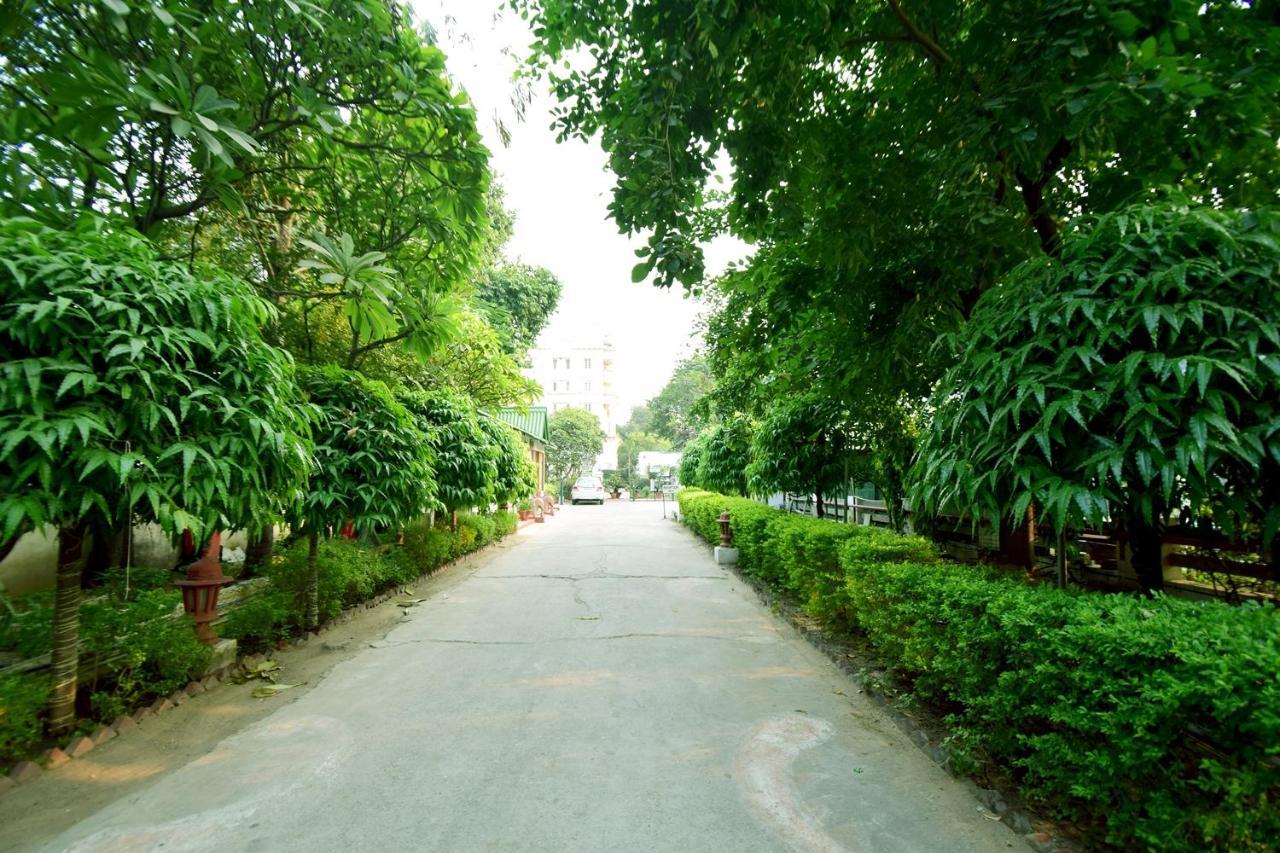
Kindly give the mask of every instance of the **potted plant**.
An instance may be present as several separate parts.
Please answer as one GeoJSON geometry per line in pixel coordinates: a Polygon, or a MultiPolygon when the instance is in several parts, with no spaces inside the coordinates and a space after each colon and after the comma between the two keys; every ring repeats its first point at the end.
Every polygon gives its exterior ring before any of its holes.
{"type": "Polygon", "coordinates": [[[517,512],[519,520],[524,521],[531,519],[533,516],[533,504],[531,498],[524,498],[519,503],[517,507],[517,512]]]}

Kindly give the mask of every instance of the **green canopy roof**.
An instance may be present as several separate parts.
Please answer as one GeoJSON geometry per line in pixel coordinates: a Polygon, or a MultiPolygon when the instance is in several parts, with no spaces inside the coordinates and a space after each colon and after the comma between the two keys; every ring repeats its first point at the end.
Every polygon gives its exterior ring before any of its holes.
{"type": "Polygon", "coordinates": [[[522,411],[513,407],[505,407],[498,410],[495,414],[496,418],[510,425],[525,434],[545,444],[548,440],[548,416],[546,407],[535,406],[522,411]]]}

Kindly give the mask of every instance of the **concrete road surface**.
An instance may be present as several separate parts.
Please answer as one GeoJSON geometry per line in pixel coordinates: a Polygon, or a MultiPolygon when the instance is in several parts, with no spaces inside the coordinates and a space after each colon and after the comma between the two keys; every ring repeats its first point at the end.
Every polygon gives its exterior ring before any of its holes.
{"type": "Polygon", "coordinates": [[[566,508],[545,524],[525,528],[515,545],[477,563],[472,576],[409,611],[407,621],[362,653],[340,664],[317,688],[220,744],[214,751],[76,825],[52,844],[54,850],[379,851],[859,851],[863,852],[1024,850],[1022,838],[982,814],[975,799],[927,758],[829,662],[765,609],[742,583],[713,564],[707,548],[650,502],[566,508]]]}

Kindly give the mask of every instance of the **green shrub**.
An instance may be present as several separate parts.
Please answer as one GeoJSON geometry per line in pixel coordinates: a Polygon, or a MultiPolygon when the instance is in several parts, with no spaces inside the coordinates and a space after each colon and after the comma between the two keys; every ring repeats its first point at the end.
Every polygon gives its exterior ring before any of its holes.
{"type": "Polygon", "coordinates": [[[449,529],[420,522],[409,526],[405,530],[404,543],[399,552],[399,559],[421,575],[432,572],[449,561],[454,555],[456,545],[454,533],[449,529]]]}
{"type": "Polygon", "coordinates": [[[476,528],[466,523],[460,518],[454,538],[454,552],[453,556],[458,557],[469,553],[479,547],[476,528]]]}
{"type": "Polygon", "coordinates": [[[518,526],[519,519],[516,513],[504,510],[497,510],[492,515],[495,525],[495,533],[497,538],[501,539],[515,532],[518,526]]]}
{"type": "Polygon", "coordinates": [[[0,675],[0,765],[24,758],[40,741],[42,730],[40,715],[47,702],[50,689],[46,678],[30,675],[0,675]]]}
{"type": "Polygon", "coordinates": [[[14,604],[16,612],[6,624],[4,632],[0,636],[0,650],[15,651],[23,657],[35,657],[49,652],[51,647],[53,612],[53,598],[51,592],[25,594],[15,599],[14,604]]]}
{"type": "Polygon", "coordinates": [[[295,594],[279,588],[270,587],[249,598],[229,612],[225,620],[218,625],[218,632],[222,636],[253,644],[270,645],[299,633],[303,617],[295,594]]]}
{"type": "Polygon", "coordinates": [[[1268,608],[1059,590],[1026,584],[991,572],[942,564],[891,563],[849,556],[848,601],[857,626],[923,697],[955,709],[954,720],[961,736],[1023,773],[1029,789],[1067,814],[1090,813],[1105,817],[1111,843],[1171,849],[1263,849],[1280,835],[1280,679],[1280,613],[1268,608]]]}
{"type": "Polygon", "coordinates": [[[860,631],[917,696],[947,711],[959,753],[985,753],[1017,774],[1028,794],[1068,817],[1094,816],[1105,822],[1109,842],[1125,848],[1267,850],[1280,835],[1280,617],[1275,608],[1073,591],[1032,585],[992,569],[943,563],[935,547],[923,538],[786,514],[749,501],[686,488],[678,496],[684,521],[707,541],[718,541],[718,514],[729,508],[743,570],[797,596],[830,626],[860,631]]]}
{"type": "MultiPolygon", "coordinates": [[[[320,542],[317,557],[317,566],[319,597],[318,609],[321,620],[333,619],[345,608],[369,599],[383,589],[398,582],[402,568],[384,555],[381,548],[368,546],[352,540],[334,538],[320,542]]],[[[307,542],[299,541],[286,551],[278,561],[274,560],[264,573],[271,578],[274,586],[293,594],[300,604],[304,599],[307,577],[307,542]]]]}
{"type": "Polygon", "coordinates": [[[147,698],[170,693],[202,674],[210,659],[210,650],[195,639],[191,618],[184,616],[174,617],[180,610],[181,594],[175,589],[154,589],[140,592],[135,599],[123,604],[116,599],[106,598],[86,602],[80,612],[81,662],[90,664],[96,658],[107,665],[100,690],[93,684],[95,717],[109,719],[147,698]]]}
{"type": "MultiPolygon", "coordinates": [[[[130,601],[124,601],[112,594],[100,594],[82,604],[80,618],[81,661],[98,669],[97,681],[89,686],[95,717],[107,720],[146,697],[168,694],[201,673],[209,658],[209,650],[195,640],[190,619],[176,615],[180,609],[180,593],[171,587],[158,586],[160,575],[143,573],[138,576],[143,586],[135,587],[130,577],[130,601]]],[[[30,658],[50,651],[52,606],[48,593],[23,596],[17,603],[17,612],[0,644],[0,648],[12,649],[30,658]]],[[[125,586],[112,579],[101,591],[122,594],[125,586]]]]}
{"type": "Polygon", "coordinates": [[[829,615],[828,611],[837,591],[843,587],[843,571],[839,564],[838,549],[847,539],[865,530],[859,527],[806,516],[777,513],[777,517],[769,523],[768,533],[776,542],[775,546],[782,568],[787,590],[798,597],[815,615],[829,615]]]}
{"type": "Polygon", "coordinates": [[[496,532],[496,525],[492,518],[486,515],[468,513],[464,514],[459,513],[459,529],[469,528],[475,531],[474,539],[471,548],[475,549],[483,546],[494,540],[496,532]]]}

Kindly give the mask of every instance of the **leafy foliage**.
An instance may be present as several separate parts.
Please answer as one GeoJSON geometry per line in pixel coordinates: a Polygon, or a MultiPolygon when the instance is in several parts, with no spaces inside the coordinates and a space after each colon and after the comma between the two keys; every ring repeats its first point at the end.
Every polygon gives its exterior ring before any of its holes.
{"type": "Polygon", "coordinates": [[[783,513],[752,501],[686,488],[678,494],[683,520],[708,542],[719,541],[716,517],[727,508],[745,571],[779,591],[799,596],[830,628],[858,631],[920,698],[948,712],[955,748],[1002,762],[1033,798],[1065,816],[1096,815],[1112,845],[1168,850],[1265,850],[1280,828],[1274,803],[1280,792],[1280,767],[1273,761],[1280,738],[1280,683],[1268,676],[1280,663],[1280,614],[1274,608],[1057,590],[979,568],[961,568],[938,560],[934,547],[921,538],[783,513]]]}
{"type": "Polygon", "coordinates": [[[446,391],[431,392],[403,392],[399,397],[416,420],[434,454],[439,487],[439,500],[448,511],[487,506],[493,497],[498,475],[500,450],[481,423],[484,418],[466,398],[446,391]]]}
{"type": "MultiPolygon", "coordinates": [[[[0,34],[0,51],[7,59],[0,142],[7,154],[3,198],[27,213],[67,222],[87,207],[122,216],[143,232],[219,204],[234,211],[246,202],[237,191],[256,181],[270,187],[277,201],[306,182],[329,180],[345,186],[351,203],[342,205],[366,227],[383,222],[386,234],[402,233],[388,217],[425,217],[436,261],[448,253],[449,219],[483,207],[485,158],[470,107],[443,73],[444,54],[419,36],[406,10],[393,3],[332,0],[302,4],[279,0],[245,5],[225,0],[204,4],[175,0],[145,4],[32,0],[13,6],[14,19],[0,34]],[[307,168],[314,163],[326,164],[320,173],[307,168]]],[[[331,213],[328,217],[334,233],[355,232],[331,213]]]]}
{"type": "Polygon", "coordinates": [[[6,541],[23,528],[84,522],[109,527],[126,512],[157,520],[168,532],[242,526],[275,518],[296,495],[310,464],[308,412],[293,383],[293,366],[287,355],[263,342],[259,328],[272,314],[244,283],[221,272],[161,261],[144,241],[91,220],[76,230],[56,231],[27,220],[0,220],[0,254],[7,260],[0,274],[5,306],[0,311],[0,429],[3,433],[0,509],[6,541]]]}
{"type": "Polygon", "coordinates": [[[747,495],[746,469],[748,464],[751,447],[753,426],[744,415],[735,415],[703,431],[698,440],[701,445],[701,457],[698,462],[697,484],[709,490],[734,495],[747,495]]]}
{"type": "Polygon", "coordinates": [[[681,484],[701,489],[702,485],[703,461],[706,451],[705,440],[701,434],[686,444],[681,454],[680,464],[678,470],[678,477],[681,484]]]}
{"type": "Polygon", "coordinates": [[[668,452],[674,450],[674,444],[670,439],[639,429],[624,430],[619,428],[620,440],[617,455],[617,470],[627,483],[632,478],[638,463],[639,454],[646,451],[668,452]]]}
{"type": "Polygon", "coordinates": [[[424,513],[436,501],[437,487],[428,441],[411,416],[383,383],[335,367],[299,369],[299,384],[319,413],[314,431],[316,466],[303,499],[293,513],[304,529],[321,529],[349,522],[359,531],[402,524],[424,513]]]}
{"type": "Polygon", "coordinates": [[[1175,508],[1187,520],[1206,510],[1225,530],[1238,533],[1244,520],[1264,521],[1268,540],[1280,526],[1274,486],[1280,474],[1280,288],[1280,218],[1267,209],[1243,214],[1165,202],[1132,207],[1085,222],[1065,236],[1061,256],[1022,264],[979,302],[969,326],[953,342],[957,358],[934,398],[937,410],[918,473],[921,491],[932,506],[956,506],[1019,518],[1032,503],[1054,525],[1102,522],[1135,511],[1150,522],[1175,508]]]}
{"type": "Polygon", "coordinates": [[[602,451],[605,435],[596,416],[582,409],[568,407],[552,414],[548,420],[547,467],[550,478],[564,481],[572,479],[584,471],[590,471],[596,459],[602,451]]]}
{"type": "Polygon", "coordinates": [[[477,297],[494,328],[498,329],[505,349],[509,354],[521,354],[533,345],[555,311],[560,299],[562,287],[560,281],[548,269],[521,264],[500,264],[489,271],[478,284],[477,297]]]}
{"type": "Polygon", "coordinates": [[[49,687],[46,678],[26,675],[2,675],[0,679],[0,761],[5,763],[23,758],[40,740],[42,732],[40,714],[48,699],[49,687]]]}
{"type": "Polygon", "coordinates": [[[646,405],[652,414],[652,420],[647,430],[672,442],[677,448],[694,438],[707,423],[706,417],[695,407],[712,388],[713,382],[704,356],[696,355],[678,363],[667,385],[646,405]]]}
{"type": "Polygon", "coordinates": [[[510,426],[484,414],[479,420],[481,427],[487,435],[490,443],[496,450],[495,475],[491,492],[493,499],[500,503],[511,503],[530,496],[537,490],[537,474],[520,434],[510,426]]]}
{"type": "Polygon", "coordinates": [[[846,482],[846,466],[852,447],[846,426],[846,416],[837,402],[815,395],[803,397],[778,399],[759,424],[752,441],[751,460],[746,472],[750,490],[758,495],[781,491],[822,496],[846,482]]]}

